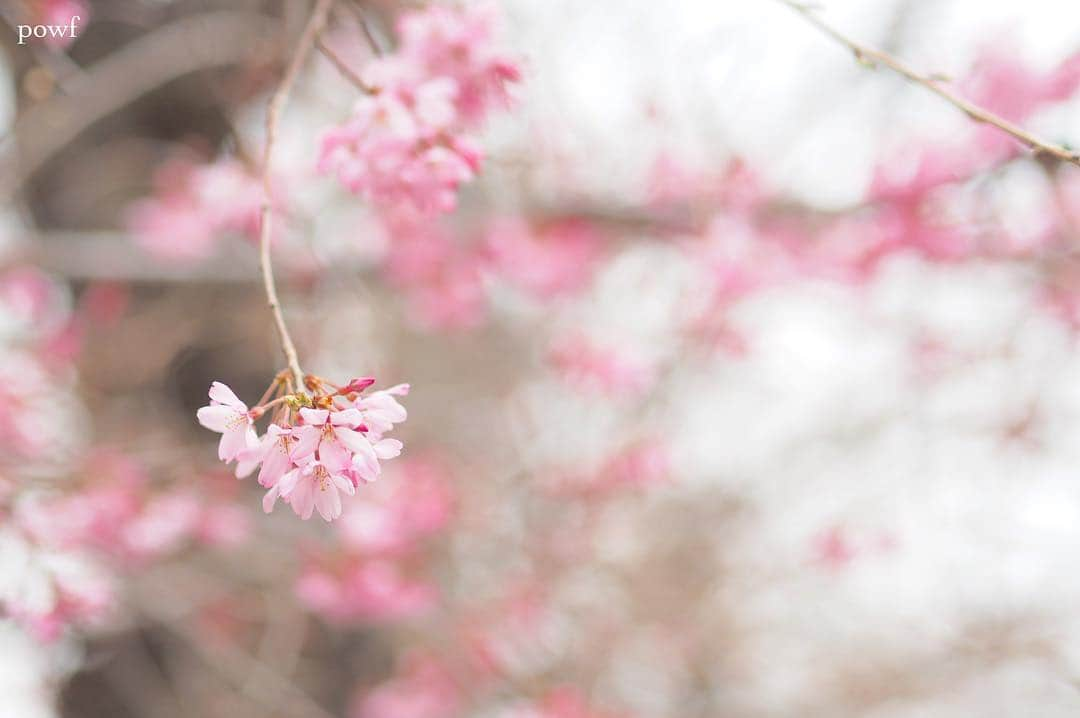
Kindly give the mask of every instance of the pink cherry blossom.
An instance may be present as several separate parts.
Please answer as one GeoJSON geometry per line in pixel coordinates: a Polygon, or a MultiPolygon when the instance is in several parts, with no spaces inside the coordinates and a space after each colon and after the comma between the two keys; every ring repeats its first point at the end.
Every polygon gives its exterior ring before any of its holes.
{"type": "MultiPolygon", "coordinates": [[[[334,173],[346,188],[377,204],[388,205],[406,204],[423,213],[452,211],[456,205],[456,194],[460,185],[474,177],[480,162],[479,150],[466,138],[449,136],[441,127],[423,124],[415,113],[420,110],[405,97],[382,91],[378,95],[361,98],[356,104],[353,116],[348,122],[324,135],[320,151],[319,171],[334,173]]],[[[434,111],[428,106],[425,115],[439,117],[444,113],[434,111]]],[[[452,112],[452,105],[446,104],[446,110],[452,112]]],[[[431,89],[423,87],[418,90],[422,93],[431,89]]]]}
{"type": "Polygon", "coordinates": [[[434,656],[416,655],[410,657],[398,675],[371,691],[358,696],[350,712],[350,718],[453,718],[459,715],[462,698],[461,691],[447,666],[434,656]]]}
{"type": "Polygon", "coordinates": [[[719,171],[687,165],[669,153],[663,151],[656,158],[651,168],[648,186],[649,204],[666,211],[706,206],[717,206],[735,215],[746,216],[759,208],[770,198],[755,170],[737,157],[719,171]]]}
{"type": "Polygon", "coordinates": [[[309,608],[329,620],[341,623],[398,621],[417,617],[431,610],[437,602],[438,590],[425,581],[408,577],[400,564],[388,560],[351,557],[334,568],[311,565],[306,567],[297,584],[297,596],[309,608]]]}
{"type": "Polygon", "coordinates": [[[131,298],[129,290],[122,284],[114,282],[95,282],[87,287],[80,297],[80,305],[88,322],[104,326],[110,326],[116,323],[126,311],[129,305],[131,298]]]}
{"type": "Polygon", "coordinates": [[[151,498],[131,521],[125,523],[122,528],[123,542],[130,552],[137,556],[157,556],[173,551],[193,534],[198,524],[203,507],[200,501],[193,493],[185,491],[175,491],[151,498]]]}
{"type": "Polygon", "coordinates": [[[877,530],[868,532],[856,532],[840,524],[834,524],[827,527],[811,538],[810,545],[812,562],[821,568],[837,571],[847,568],[856,561],[890,553],[897,548],[897,538],[890,532],[877,530]]]}
{"type": "Polygon", "coordinates": [[[585,391],[612,395],[640,394],[654,384],[657,372],[655,365],[630,347],[605,346],[582,334],[574,334],[557,340],[548,357],[551,364],[564,380],[576,388],[585,391]]]}
{"type": "Polygon", "coordinates": [[[595,229],[585,222],[568,220],[553,223],[545,227],[534,229],[521,220],[505,219],[492,224],[486,239],[492,271],[543,300],[584,288],[591,276],[600,256],[603,239],[595,229]]]}
{"type": "Polygon", "coordinates": [[[202,259],[212,254],[215,241],[215,230],[208,218],[202,214],[199,207],[186,196],[170,196],[161,199],[143,200],[132,207],[129,214],[129,225],[139,245],[148,252],[163,259],[189,261],[202,259]]]}
{"type": "Polygon", "coordinates": [[[487,297],[482,283],[481,264],[473,258],[461,257],[448,263],[432,281],[404,288],[410,316],[417,325],[431,330],[458,331],[476,329],[486,317],[487,297]]]}
{"type": "Polygon", "coordinates": [[[182,488],[160,488],[154,485],[143,466],[127,456],[114,451],[98,450],[87,456],[73,485],[65,493],[34,494],[23,496],[13,511],[13,523],[27,536],[40,545],[59,551],[88,551],[121,568],[140,567],[150,561],[176,552],[196,540],[224,545],[241,541],[247,531],[246,516],[237,516],[237,506],[225,497],[205,496],[215,488],[202,477],[182,488]]]}
{"type": "Polygon", "coordinates": [[[485,317],[487,304],[484,276],[487,261],[480,246],[471,246],[445,225],[419,221],[414,217],[408,217],[398,214],[385,218],[388,230],[396,239],[389,249],[384,269],[385,276],[405,297],[410,316],[416,324],[425,328],[446,331],[464,330],[476,328],[485,317]]]}
{"type": "MultiPolygon", "coordinates": [[[[365,397],[358,398],[353,405],[361,413],[363,421],[371,437],[375,439],[381,439],[382,435],[392,430],[394,425],[406,421],[408,414],[405,408],[396,397],[409,395],[410,384],[399,384],[387,389],[374,392],[365,397]]],[[[395,443],[384,445],[382,451],[389,454],[394,452],[395,443]]]]}
{"type": "Polygon", "coordinates": [[[245,403],[239,400],[230,388],[224,384],[214,381],[211,386],[209,393],[211,404],[198,410],[197,415],[199,421],[204,427],[222,434],[218,452],[219,458],[227,463],[233,461],[243,450],[257,445],[257,439],[253,426],[254,422],[245,403]]]}
{"type": "Polygon", "coordinates": [[[0,301],[6,311],[11,313],[12,317],[27,328],[33,328],[38,331],[44,328],[54,328],[66,320],[68,312],[63,289],[54,278],[34,267],[22,266],[7,270],[0,278],[0,301]]]}
{"type": "Polygon", "coordinates": [[[42,641],[55,640],[68,625],[92,625],[102,622],[115,604],[114,588],[108,574],[86,554],[79,552],[60,552],[38,545],[9,527],[0,531],[0,613],[11,617],[42,641]]]}
{"type": "Polygon", "coordinates": [[[319,154],[319,171],[334,174],[347,189],[380,206],[428,214],[451,211],[456,208],[458,188],[475,177],[480,167],[483,154],[470,135],[494,104],[507,105],[506,84],[518,81],[520,73],[515,62],[491,49],[493,14],[471,8],[460,10],[434,6],[424,10],[404,14],[398,26],[402,41],[397,53],[371,61],[363,71],[364,82],[375,91],[357,100],[350,119],[324,134],[319,154]]]}
{"type": "Polygon", "coordinates": [[[8,350],[0,353],[0,429],[8,438],[9,459],[16,458],[20,460],[40,458],[47,454],[54,457],[67,455],[72,448],[72,432],[61,422],[62,408],[52,400],[60,396],[63,385],[48,371],[45,363],[38,360],[29,352],[8,350]]]}
{"type": "Polygon", "coordinates": [[[311,517],[314,509],[328,522],[340,517],[342,506],[339,491],[351,496],[355,491],[354,483],[348,476],[351,466],[346,452],[329,457],[313,460],[301,467],[293,470],[284,476],[278,485],[281,497],[289,503],[297,515],[306,520],[311,517]]]}
{"type": "Polygon", "coordinates": [[[253,175],[236,160],[224,159],[211,163],[197,163],[188,156],[171,159],[156,172],[154,179],[155,193],[131,205],[128,212],[128,225],[138,245],[157,258],[192,263],[213,255],[220,237],[229,232],[254,239],[258,228],[258,215],[262,200],[262,189],[253,175]]]}
{"type": "Polygon", "coordinates": [[[423,75],[444,77],[451,81],[455,89],[453,96],[456,111],[467,124],[474,125],[482,121],[493,107],[507,107],[510,102],[508,87],[521,79],[521,71],[516,60],[496,49],[495,38],[499,20],[495,6],[478,4],[459,9],[441,5],[433,5],[421,11],[407,12],[401,16],[397,28],[401,40],[400,55],[423,75]]]}
{"type": "Polygon", "coordinates": [[[205,545],[226,549],[235,547],[243,543],[250,535],[252,522],[250,513],[239,504],[220,502],[204,507],[200,514],[195,531],[196,538],[205,545]]]}
{"type": "Polygon", "coordinates": [[[243,479],[258,469],[258,483],[267,490],[263,499],[263,510],[269,514],[281,498],[305,521],[317,511],[327,522],[337,519],[343,511],[341,494],[352,496],[359,484],[376,481],[382,470],[380,462],[398,457],[403,447],[400,441],[382,436],[408,415],[396,397],[407,394],[409,385],[399,385],[364,396],[363,392],[375,382],[370,376],[354,379],[341,388],[315,377],[308,378],[315,395],[283,393],[283,375],[279,375],[266,393],[266,398],[277,392],[278,397],[250,409],[223,384],[214,381],[210,391],[211,404],[198,410],[198,421],[205,427],[222,433],[218,457],[227,463],[236,459],[235,475],[243,479]],[[276,406],[266,431],[260,439],[254,422],[276,406]]]}
{"type": "Polygon", "coordinates": [[[551,691],[536,703],[517,707],[505,714],[505,718],[616,718],[619,714],[599,711],[590,706],[588,702],[576,687],[569,686],[562,686],[551,691]]]}
{"type": "Polygon", "coordinates": [[[383,478],[351,503],[344,513],[338,527],[343,546],[347,549],[363,554],[401,555],[415,549],[420,541],[441,531],[448,525],[454,509],[454,495],[445,470],[437,463],[428,459],[408,459],[398,464],[392,474],[383,478]]]}

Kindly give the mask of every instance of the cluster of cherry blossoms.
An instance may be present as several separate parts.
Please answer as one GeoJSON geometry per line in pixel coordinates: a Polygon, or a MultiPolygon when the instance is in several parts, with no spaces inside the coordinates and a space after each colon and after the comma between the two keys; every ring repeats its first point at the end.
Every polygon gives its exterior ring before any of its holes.
{"type": "Polygon", "coordinates": [[[276,377],[259,404],[250,409],[226,385],[215,381],[209,390],[210,404],[198,410],[197,418],[204,427],[222,434],[217,455],[226,463],[236,461],[236,477],[243,478],[258,470],[257,482],[266,489],[262,508],[269,514],[279,498],[290,505],[296,514],[306,521],[316,510],[328,522],[342,514],[341,493],[351,496],[361,484],[375,481],[381,473],[380,461],[397,457],[403,448],[401,441],[383,436],[408,416],[396,397],[407,395],[410,386],[402,384],[363,395],[375,380],[371,378],[357,378],[340,387],[312,375],[305,377],[306,388],[312,392],[295,391],[287,371],[276,377]],[[262,437],[256,434],[255,421],[271,411],[271,421],[262,437]]]}
{"type": "Polygon", "coordinates": [[[423,213],[452,211],[456,206],[458,186],[476,176],[484,154],[469,133],[477,129],[493,108],[508,105],[507,85],[520,79],[520,71],[515,61],[493,49],[494,15],[489,9],[433,7],[404,14],[397,25],[401,43],[395,53],[371,61],[361,75],[371,92],[356,103],[351,119],[324,135],[318,164],[322,171],[334,173],[350,191],[376,203],[396,209],[411,208],[423,213]]]}
{"type": "Polygon", "coordinates": [[[223,159],[209,163],[199,163],[184,153],[167,161],[154,175],[154,194],[135,203],[128,212],[128,224],[137,244],[148,253],[163,260],[190,262],[201,260],[213,254],[220,236],[234,234],[253,240],[258,232],[258,215],[262,200],[262,189],[258,181],[239,160],[223,159]]]}
{"type": "Polygon", "coordinates": [[[91,327],[102,328],[111,324],[126,310],[127,294],[120,286],[107,283],[90,284],[74,302],[68,288],[51,276],[31,266],[12,266],[0,275],[0,428],[10,440],[7,455],[0,465],[12,460],[19,462],[55,461],[69,455],[78,443],[79,433],[71,424],[78,405],[71,394],[73,361],[79,356],[85,334],[91,327]]]}
{"type": "Polygon", "coordinates": [[[410,318],[422,328],[449,331],[474,329],[485,321],[494,287],[507,287],[531,302],[545,305],[578,294],[588,286],[609,245],[607,234],[591,223],[571,215],[534,223],[519,217],[500,217],[472,231],[462,231],[449,223],[398,215],[384,217],[388,231],[395,239],[388,249],[382,269],[386,280],[402,294],[410,318]]]}
{"type": "Polygon", "coordinates": [[[57,549],[39,544],[12,525],[0,528],[0,617],[11,619],[39,641],[47,642],[57,639],[69,625],[92,626],[101,624],[115,603],[115,584],[109,573],[90,556],[83,552],[57,549]]]}
{"type": "Polygon", "coordinates": [[[453,515],[455,499],[448,473],[440,463],[426,458],[395,462],[393,471],[349,503],[336,527],[338,539],[331,548],[307,552],[304,568],[297,582],[296,593],[303,604],[324,618],[338,624],[387,622],[415,618],[428,612],[439,603],[440,592],[432,576],[429,547],[433,538],[444,533],[453,515]]]}
{"type": "Polygon", "coordinates": [[[93,628],[108,620],[116,608],[120,588],[118,579],[124,573],[165,559],[191,547],[234,547],[247,538],[250,523],[248,514],[234,501],[222,477],[209,475],[188,479],[182,488],[155,485],[145,467],[133,458],[113,450],[99,449],[86,453],[70,482],[51,488],[26,488],[16,491],[14,485],[0,485],[0,614],[11,618],[42,642],[57,639],[68,627],[93,628]]]}

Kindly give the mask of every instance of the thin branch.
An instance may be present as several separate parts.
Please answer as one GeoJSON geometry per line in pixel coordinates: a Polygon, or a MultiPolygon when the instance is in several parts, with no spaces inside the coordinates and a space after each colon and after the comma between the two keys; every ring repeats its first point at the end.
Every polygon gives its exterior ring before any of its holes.
{"type": "Polygon", "coordinates": [[[339,73],[359,89],[367,94],[376,94],[376,89],[364,82],[362,78],[345,63],[343,59],[326,44],[321,36],[316,39],[316,45],[319,50],[334,66],[339,73]]]}
{"type": "Polygon", "coordinates": [[[153,624],[167,630],[172,637],[181,641],[204,663],[228,682],[238,687],[243,696],[258,703],[268,710],[281,710],[287,715],[309,718],[334,718],[332,713],[326,710],[302,688],[261,661],[241,650],[226,644],[219,645],[212,649],[199,642],[187,628],[153,616],[147,616],[153,624]],[[243,690],[244,686],[253,682],[259,690],[243,690]]]}
{"type": "Polygon", "coordinates": [[[279,86],[269,101],[266,116],[266,133],[262,167],[263,196],[260,212],[260,264],[268,306],[271,310],[287,364],[295,382],[296,391],[302,392],[305,385],[295,346],[290,335],[281,310],[274,279],[270,249],[272,230],[272,193],[271,160],[278,129],[280,117],[291,90],[303,65],[326,21],[333,0],[316,0],[316,4],[299,40],[298,45],[279,86]]]}
{"type": "Polygon", "coordinates": [[[364,9],[346,0],[345,5],[349,10],[355,14],[365,37],[374,54],[378,57],[382,57],[384,53],[380,45],[374,35],[368,22],[364,9]]]}
{"type": "Polygon", "coordinates": [[[14,156],[3,159],[17,162],[17,171],[6,169],[0,175],[0,198],[17,191],[25,181],[90,126],[137,99],[169,82],[199,70],[230,65],[250,59],[251,53],[279,30],[278,22],[266,16],[246,12],[218,11],[183,18],[140,36],[79,73],[65,78],[64,92],[29,108],[17,119],[6,144],[17,145],[10,148],[14,156]]]}
{"type": "Polygon", "coordinates": [[[1080,166],[1080,153],[1042,139],[1019,126],[961,97],[942,85],[939,77],[918,72],[889,54],[861,44],[848,37],[822,20],[811,7],[795,0],[776,0],[797,12],[822,32],[851,51],[859,62],[866,64],[881,64],[913,82],[926,88],[962,111],[972,120],[991,125],[1008,134],[1036,153],[1080,166]]]}

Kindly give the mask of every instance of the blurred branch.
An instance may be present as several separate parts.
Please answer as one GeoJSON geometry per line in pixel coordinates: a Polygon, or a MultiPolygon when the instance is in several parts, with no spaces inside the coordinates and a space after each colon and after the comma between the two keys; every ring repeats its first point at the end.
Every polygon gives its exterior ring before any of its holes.
{"type": "Polygon", "coordinates": [[[64,88],[65,93],[31,108],[16,122],[13,135],[20,142],[19,173],[8,173],[9,183],[3,191],[13,192],[57,153],[91,125],[156,88],[195,71],[237,63],[250,57],[252,50],[267,41],[278,30],[278,23],[269,17],[250,13],[220,11],[184,18],[137,38],[78,75],[69,78],[64,88]]]}
{"type": "Polygon", "coordinates": [[[870,65],[883,65],[909,80],[926,88],[962,111],[974,121],[991,125],[1008,134],[1032,150],[1035,154],[1051,157],[1080,166],[1080,153],[1042,139],[1019,126],[961,97],[943,86],[939,79],[919,72],[887,53],[861,44],[843,34],[821,19],[813,7],[794,0],[776,0],[797,12],[822,32],[851,51],[860,63],[870,65]]]}
{"type": "Polygon", "coordinates": [[[272,183],[271,163],[280,117],[290,92],[307,57],[326,23],[333,0],[316,0],[314,8],[280,84],[269,102],[266,115],[266,134],[262,168],[263,197],[260,212],[260,263],[268,305],[271,311],[288,366],[293,376],[296,392],[303,392],[305,385],[296,350],[282,314],[274,280],[270,248],[272,236],[272,183]]]}
{"type": "Polygon", "coordinates": [[[316,41],[316,45],[320,52],[331,62],[341,75],[363,92],[367,94],[375,94],[376,89],[366,84],[361,77],[346,64],[342,58],[338,55],[326,44],[321,36],[316,41]]]}
{"type": "Polygon", "coordinates": [[[35,240],[27,245],[25,255],[19,256],[59,275],[78,280],[110,280],[164,282],[216,281],[225,282],[252,282],[257,276],[257,267],[253,253],[246,242],[223,242],[219,254],[211,261],[197,262],[190,264],[165,261],[134,248],[131,238],[119,232],[51,232],[35,235],[35,240]]]}
{"type": "Polygon", "coordinates": [[[146,636],[142,630],[135,628],[125,650],[117,655],[107,676],[117,692],[125,698],[126,702],[144,718],[183,718],[185,713],[175,687],[154,659],[146,644],[146,636]]]}
{"type": "Polygon", "coordinates": [[[244,695],[270,710],[285,710],[287,715],[309,718],[334,718],[332,713],[323,708],[308,694],[287,678],[242,650],[223,643],[211,648],[204,645],[194,637],[188,628],[148,616],[152,624],[164,628],[175,638],[187,645],[197,657],[235,686],[242,690],[244,695]],[[244,690],[248,685],[255,686],[255,690],[244,690]]]}
{"type": "Polygon", "coordinates": [[[374,54],[380,58],[384,53],[371,28],[368,22],[366,14],[363,8],[353,4],[349,0],[345,0],[344,4],[356,17],[363,33],[374,54]]]}

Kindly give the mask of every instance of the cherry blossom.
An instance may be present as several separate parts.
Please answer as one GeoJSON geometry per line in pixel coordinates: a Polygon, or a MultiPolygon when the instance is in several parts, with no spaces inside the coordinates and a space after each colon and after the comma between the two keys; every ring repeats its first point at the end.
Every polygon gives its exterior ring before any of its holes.
{"type": "Polygon", "coordinates": [[[520,79],[516,63],[491,49],[493,16],[490,11],[469,8],[460,10],[434,6],[402,15],[398,28],[402,43],[397,53],[377,59],[366,65],[362,76],[372,91],[357,101],[349,120],[324,134],[318,163],[320,171],[335,174],[346,188],[380,206],[429,214],[452,211],[456,207],[458,187],[477,176],[483,153],[468,133],[476,129],[494,105],[507,105],[506,85],[520,79]]]}
{"type": "Polygon", "coordinates": [[[594,227],[583,221],[567,220],[556,222],[541,228],[532,228],[520,220],[505,219],[492,223],[488,231],[486,242],[492,271],[543,300],[574,292],[586,286],[600,258],[604,239],[594,227]]]}
{"type": "Polygon", "coordinates": [[[383,436],[408,416],[397,397],[407,395],[410,386],[403,384],[362,395],[375,381],[369,377],[355,378],[340,388],[312,375],[306,381],[315,394],[292,393],[287,371],[274,379],[259,406],[249,409],[225,384],[213,382],[210,391],[211,404],[198,410],[197,417],[202,426],[221,433],[218,458],[227,463],[236,460],[236,477],[244,478],[258,469],[257,482],[267,490],[263,500],[264,512],[271,512],[279,498],[289,504],[295,513],[306,521],[316,510],[328,523],[342,514],[341,493],[352,496],[359,484],[376,481],[382,470],[380,462],[398,457],[404,447],[399,440],[383,436]],[[261,438],[255,430],[255,421],[272,409],[272,418],[261,438]]]}
{"type": "Polygon", "coordinates": [[[518,706],[509,711],[502,714],[502,718],[628,718],[623,714],[616,714],[598,711],[591,707],[586,699],[577,688],[570,686],[562,686],[551,691],[540,700],[530,705],[518,706]]]}
{"type": "Polygon", "coordinates": [[[212,256],[222,235],[230,233],[253,238],[258,230],[258,213],[262,200],[262,191],[256,178],[236,159],[224,159],[210,163],[198,163],[185,154],[165,163],[154,176],[154,194],[135,203],[128,209],[128,226],[137,244],[152,255],[161,259],[192,263],[212,256]]]}
{"type": "Polygon", "coordinates": [[[430,611],[437,603],[439,590],[425,577],[414,578],[407,575],[402,564],[384,559],[367,559],[359,557],[351,557],[335,565],[320,566],[317,562],[309,561],[297,582],[296,591],[301,601],[320,616],[337,623],[379,623],[399,621],[418,617],[430,611]]]}
{"type": "Polygon", "coordinates": [[[392,680],[369,692],[358,695],[350,712],[350,718],[452,718],[460,714],[462,692],[448,667],[434,655],[415,655],[408,658],[399,675],[392,680]]]}
{"type": "MultiPolygon", "coordinates": [[[[354,402],[353,406],[360,411],[365,425],[373,438],[379,439],[384,434],[392,430],[394,425],[407,419],[407,411],[397,398],[408,395],[410,388],[410,384],[399,384],[386,389],[373,392],[365,397],[358,397],[354,402]]],[[[386,453],[393,453],[395,444],[389,444],[382,450],[386,453]]]]}
{"type": "Polygon", "coordinates": [[[328,522],[340,517],[342,506],[339,491],[351,496],[355,491],[355,483],[347,475],[352,468],[347,451],[335,452],[331,454],[328,447],[323,447],[320,453],[327,454],[326,458],[315,459],[293,470],[284,476],[277,487],[282,498],[290,504],[296,514],[305,520],[311,517],[313,510],[317,508],[320,515],[328,522]]]}
{"type": "Polygon", "coordinates": [[[604,346],[582,334],[558,338],[549,353],[548,358],[553,367],[565,380],[576,388],[589,392],[597,392],[612,395],[639,394],[645,391],[654,383],[657,372],[653,362],[649,361],[632,348],[604,346]]]}
{"type": "Polygon", "coordinates": [[[215,488],[213,476],[199,476],[185,487],[155,487],[145,467],[131,457],[113,450],[98,449],[86,454],[69,491],[61,494],[53,492],[23,493],[12,511],[14,524],[27,536],[39,544],[61,551],[87,551],[119,566],[140,566],[173,553],[195,542],[223,545],[237,544],[246,537],[249,525],[245,515],[237,515],[237,505],[215,488]]]}
{"type": "Polygon", "coordinates": [[[455,498],[446,470],[436,461],[426,458],[404,460],[396,464],[392,475],[374,484],[350,504],[337,525],[343,548],[362,554],[405,555],[418,549],[418,544],[427,537],[435,535],[447,528],[453,514],[455,498]]]}
{"type": "Polygon", "coordinates": [[[451,80],[456,90],[453,96],[457,111],[467,124],[478,124],[494,107],[510,105],[508,86],[521,80],[521,71],[516,60],[498,50],[494,43],[499,18],[494,5],[474,4],[463,10],[434,4],[425,10],[403,14],[398,23],[398,31],[401,38],[400,55],[426,76],[445,76],[451,80]]]}
{"type": "Polygon", "coordinates": [[[0,531],[0,612],[12,618],[42,641],[53,641],[70,625],[84,626],[100,623],[114,606],[114,586],[107,573],[88,556],[81,553],[57,551],[44,548],[15,531],[6,528],[0,531]]]}
{"type": "Polygon", "coordinates": [[[239,400],[229,387],[219,382],[213,382],[209,391],[210,405],[199,409],[197,416],[199,421],[204,427],[222,434],[218,450],[218,456],[222,461],[231,462],[245,449],[252,448],[258,442],[253,426],[254,422],[246,404],[239,400]]]}

